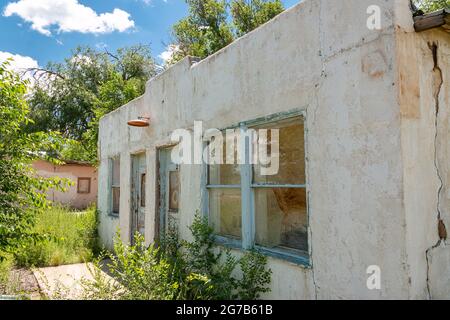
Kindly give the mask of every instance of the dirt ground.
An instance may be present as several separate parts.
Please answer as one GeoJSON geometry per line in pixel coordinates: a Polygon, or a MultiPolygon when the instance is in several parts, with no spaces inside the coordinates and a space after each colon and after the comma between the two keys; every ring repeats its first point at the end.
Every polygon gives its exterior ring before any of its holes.
{"type": "Polygon", "coordinates": [[[25,269],[13,269],[11,273],[9,281],[8,288],[0,288],[0,295],[6,295],[8,296],[28,299],[37,300],[41,299],[41,294],[39,285],[37,280],[35,276],[31,270],[25,269]]]}

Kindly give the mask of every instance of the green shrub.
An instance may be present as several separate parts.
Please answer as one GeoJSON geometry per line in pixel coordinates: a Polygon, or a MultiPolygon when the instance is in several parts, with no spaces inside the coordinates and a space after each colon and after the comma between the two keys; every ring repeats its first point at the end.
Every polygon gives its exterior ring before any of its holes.
{"type": "Polygon", "coordinates": [[[239,283],[239,289],[240,287],[239,295],[241,299],[246,300],[254,300],[260,298],[260,294],[263,293],[268,292],[267,284],[271,282],[271,273],[264,268],[267,263],[267,257],[253,251],[243,257],[239,262],[242,273],[242,278],[239,283]]]}
{"type": "Polygon", "coordinates": [[[64,190],[68,183],[68,179],[38,177],[31,165],[32,161],[42,157],[53,162],[58,162],[50,157],[61,147],[61,137],[58,133],[46,132],[27,133],[23,128],[32,121],[29,116],[30,111],[26,99],[28,82],[21,79],[19,75],[10,69],[11,59],[0,63],[0,260],[5,258],[5,254],[14,252],[16,248],[22,246],[24,241],[31,238],[38,239],[38,235],[32,232],[32,228],[35,222],[36,214],[47,208],[48,204],[45,193],[49,189],[64,190]]]}
{"type": "Polygon", "coordinates": [[[23,246],[14,252],[15,260],[18,266],[29,267],[33,266],[35,267],[54,266],[91,261],[95,254],[98,253],[97,238],[97,210],[93,208],[83,212],[74,212],[62,207],[54,207],[38,215],[34,229],[35,233],[41,235],[40,240],[29,241],[23,246]]]}
{"type": "Polygon", "coordinates": [[[425,13],[429,13],[432,12],[446,8],[450,8],[450,0],[413,0],[413,2],[417,7],[419,9],[425,13]]]}
{"type": "Polygon", "coordinates": [[[134,244],[130,246],[124,245],[117,234],[114,247],[115,251],[114,255],[106,253],[105,257],[111,259],[107,269],[115,281],[108,281],[101,273],[101,266],[98,261],[91,272],[94,276],[94,281],[84,281],[83,285],[86,299],[161,300],[205,300],[258,299],[261,293],[269,291],[268,286],[271,280],[271,271],[266,268],[267,261],[266,257],[254,251],[245,252],[240,260],[233,256],[229,250],[223,250],[217,247],[214,242],[213,230],[208,225],[207,221],[197,216],[190,229],[194,238],[193,242],[179,241],[176,235],[170,234],[161,242],[158,248],[153,245],[147,248],[143,236],[136,234],[134,244]],[[242,277],[236,277],[236,273],[241,273],[242,277]]]}

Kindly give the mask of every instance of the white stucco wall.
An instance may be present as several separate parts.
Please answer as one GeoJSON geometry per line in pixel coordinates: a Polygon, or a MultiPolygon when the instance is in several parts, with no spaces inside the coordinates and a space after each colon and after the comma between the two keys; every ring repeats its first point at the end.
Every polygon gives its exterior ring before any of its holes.
{"type": "MultiPolygon", "coordinates": [[[[146,239],[150,242],[154,237],[156,174],[156,148],[168,144],[172,130],[193,127],[194,121],[201,120],[206,128],[222,128],[264,116],[297,109],[306,112],[310,239],[311,269],[269,257],[269,267],[273,270],[271,292],[266,298],[284,299],[427,298],[425,250],[434,240],[432,224],[422,213],[422,209],[431,213],[436,196],[436,180],[431,157],[434,125],[429,114],[414,123],[405,120],[402,107],[406,103],[399,96],[401,59],[410,59],[414,65],[420,62],[401,52],[400,39],[403,33],[414,34],[408,0],[306,0],[210,57],[196,64],[187,58],[148,82],[145,95],[104,117],[100,123],[99,208],[101,212],[100,235],[106,245],[111,246],[112,236],[120,224],[123,240],[129,240],[130,176],[130,154],[146,151],[148,168],[147,176],[146,239]],[[121,154],[121,212],[119,220],[108,216],[108,158],[121,154]],[[382,30],[370,30],[366,27],[367,7],[376,4],[382,9],[382,30]],[[368,290],[366,268],[371,265],[379,265],[382,271],[381,290],[368,290]],[[151,116],[151,127],[143,129],[128,127],[126,121],[146,114],[151,116]],[[421,166],[411,171],[410,164],[415,162],[414,156],[418,157],[421,166]],[[421,189],[414,189],[418,179],[422,179],[421,189]],[[419,232],[419,245],[415,242],[419,232]],[[420,134],[420,144],[415,138],[420,134]],[[416,148],[424,148],[423,154],[416,148]]],[[[202,208],[201,166],[182,165],[180,169],[181,179],[181,235],[188,238],[188,230],[196,211],[202,208]]]]}

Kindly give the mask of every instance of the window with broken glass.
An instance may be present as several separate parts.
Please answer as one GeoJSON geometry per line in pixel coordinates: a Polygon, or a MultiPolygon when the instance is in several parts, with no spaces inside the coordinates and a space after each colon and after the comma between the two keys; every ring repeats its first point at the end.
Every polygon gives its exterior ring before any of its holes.
{"type": "Polygon", "coordinates": [[[209,219],[218,237],[218,242],[246,249],[255,248],[266,254],[298,263],[308,264],[308,215],[305,162],[305,138],[304,119],[301,114],[294,116],[275,116],[242,124],[239,129],[239,137],[229,146],[229,138],[224,138],[223,155],[216,155],[216,159],[223,157],[224,164],[208,163],[207,185],[209,201],[209,219]],[[231,161],[230,153],[234,155],[234,165],[231,161]],[[239,163],[239,157],[244,157],[239,163]]]}

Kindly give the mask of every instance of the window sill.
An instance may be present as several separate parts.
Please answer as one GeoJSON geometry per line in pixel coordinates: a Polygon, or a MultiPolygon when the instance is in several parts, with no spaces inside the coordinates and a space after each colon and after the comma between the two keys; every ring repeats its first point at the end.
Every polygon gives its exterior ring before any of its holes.
{"type": "Polygon", "coordinates": [[[242,250],[242,242],[241,240],[229,238],[221,236],[215,235],[215,240],[216,244],[230,249],[241,250],[242,250]]]}
{"type": "MultiPolygon", "coordinates": [[[[288,250],[276,249],[271,249],[254,245],[254,249],[266,256],[280,260],[286,261],[305,268],[312,268],[308,255],[305,252],[304,254],[293,252],[289,252],[288,250]]],[[[216,244],[223,247],[240,251],[244,251],[241,240],[234,239],[216,235],[215,240],[216,244]]]]}
{"type": "Polygon", "coordinates": [[[119,218],[119,214],[113,213],[108,213],[108,217],[112,218],[117,219],[119,218]]]}
{"type": "Polygon", "coordinates": [[[255,249],[259,252],[267,256],[281,260],[290,262],[295,264],[301,266],[308,268],[311,268],[311,265],[310,260],[306,253],[304,254],[295,253],[280,249],[272,249],[264,247],[256,246],[255,245],[255,249]]]}

